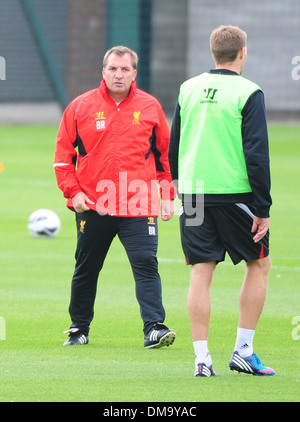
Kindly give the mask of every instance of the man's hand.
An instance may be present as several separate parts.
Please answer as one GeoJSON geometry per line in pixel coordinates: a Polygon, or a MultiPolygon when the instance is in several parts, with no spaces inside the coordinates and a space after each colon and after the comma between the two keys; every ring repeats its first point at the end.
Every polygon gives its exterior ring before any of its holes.
{"type": "Polygon", "coordinates": [[[161,200],[161,218],[163,221],[167,221],[171,219],[173,217],[175,210],[174,200],[170,200],[166,199],[168,200],[161,200]]]}
{"type": "Polygon", "coordinates": [[[86,211],[88,211],[91,209],[86,205],[89,204],[93,204],[95,203],[91,201],[84,192],[79,192],[79,193],[75,195],[72,199],[73,206],[74,208],[77,213],[82,213],[86,211]]]}
{"type": "Polygon", "coordinates": [[[270,218],[262,218],[254,216],[252,228],[251,232],[254,233],[256,233],[253,238],[254,242],[256,243],[262,239],[266,234],[268,230],[270,223],[270,218]]]}

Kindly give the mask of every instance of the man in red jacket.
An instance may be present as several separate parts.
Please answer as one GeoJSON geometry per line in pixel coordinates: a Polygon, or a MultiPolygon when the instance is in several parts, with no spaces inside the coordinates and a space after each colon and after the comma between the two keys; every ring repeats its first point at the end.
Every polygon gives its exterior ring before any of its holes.
{"type": "Polygon", "coordinates": [[[99,87],[83,94],[73,100],[66,109],[62,118],[57,137],[54,166],[58,185],[67,200],[67,207],[76,212],[77,234],[76,265],[73,275],[69,310],[72,322],[70,329],[65,332],[70,335],[64,345],[79,345],[88,343],[90,324],[93,318],[97,284],[97,280],[113,238],[117,235],[125,248],[131,265],[136,285],[136,295],[144,325],[144,348],[168,346],[174,342],[177,333],[164,325],[165,311],[162,303],[161,284],[157,263],[157,219],[160,210],[162,220],[166,221],[172,218],[174,211],[174,201],[175,192],[172,184],[168,159],[169,127],[161,105],[154,97],[138,89],[135,82],[138,58],[135,52],[126,47],[118,46],[109,50],[105,55],[103,61],[102,80],[99,87]],[[160,185],[161,202],[157,185],[160,185]]]}

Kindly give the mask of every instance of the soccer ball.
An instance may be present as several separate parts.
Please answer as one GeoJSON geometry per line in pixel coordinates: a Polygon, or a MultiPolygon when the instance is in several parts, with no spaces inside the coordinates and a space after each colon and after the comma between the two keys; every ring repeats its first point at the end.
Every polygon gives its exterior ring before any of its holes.
{"type": "Polygon", "coordinates": [[[29,231],[34,237],[39,238],[44,238],[46,237],[51,238],[55,237],[58,233],[60,229],[61,223],[59,218],[56,213],[50,210],[46,209],[38,209],[30,215],[29,220],[28,227],[29,231]]]}

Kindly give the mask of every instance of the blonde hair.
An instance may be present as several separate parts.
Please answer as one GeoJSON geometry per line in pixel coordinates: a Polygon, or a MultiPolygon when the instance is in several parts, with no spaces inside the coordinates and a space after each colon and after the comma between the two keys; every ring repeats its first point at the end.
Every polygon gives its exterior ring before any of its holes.
{"type": "Polygon", "coordinates": [[[122,55],[129,54],[131,57],[132,61],[132,65],[134,69],[137,69],[138,61],[138,56],[136,52],[127,47],[120,45],[121,46],[117,46],[113,47],[106,52],[103,59],[103,68],[105,68],[107,64],[108,58],[113,53],[119,56],[124,56],[122,55]]]}
{"type": "Polygon", "coordinates": [[[242,48],[246,46],[247,36],[246,32],[242,30],[238,27],[229,25],[226,26],[222,25],[214,30],[211,34],[210,39],[210,47],[211,51],[216,63],[220,64],[228,62],[233,62],[237,57],[239,52],[242,48]]]}

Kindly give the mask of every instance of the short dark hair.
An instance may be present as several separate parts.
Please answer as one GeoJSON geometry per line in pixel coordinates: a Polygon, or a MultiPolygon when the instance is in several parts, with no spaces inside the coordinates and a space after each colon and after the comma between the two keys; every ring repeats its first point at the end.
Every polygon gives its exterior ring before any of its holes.
{"type": "Polygon", "coordinates": [[[210,48],[213,56],[217,64],[221,64],[226,62],[230,62],[234,61],[237,57],[238,53],[242,48],[246,46],[247,36],[246,32],[242,30],[238,27],[229,25],[226,26],[222,25],[213,31],[210,37],[210,48]]]}
{"type": "Polygon", "coordinates": [[[138,61],[138,56],[136,52],[129,48],[121,45],[113,47],[106,52],[103,59],[103,68],[105,68],[107,64],[108,57],[113,53],[119,56],[124,56],[122,55],[128,54],[131,56],[132,60],[132,65],[134,69],[137,69],[138,61]]]}

